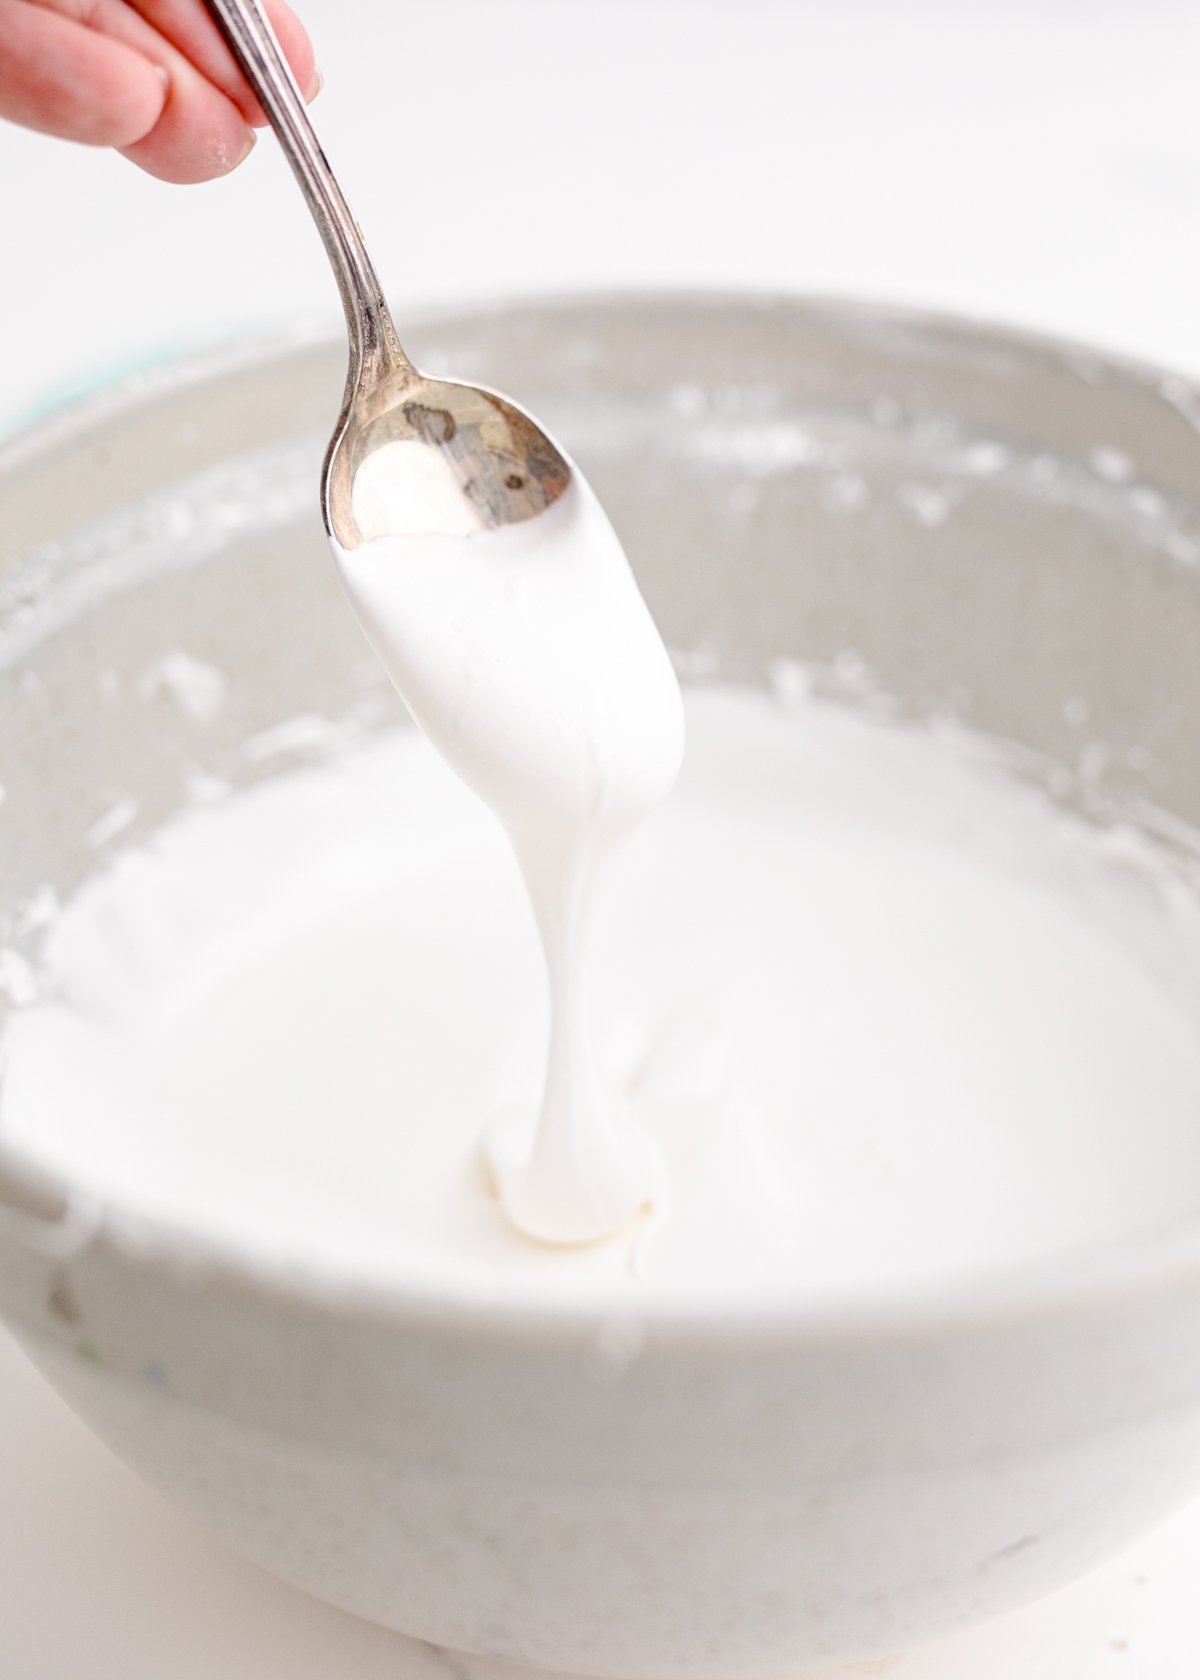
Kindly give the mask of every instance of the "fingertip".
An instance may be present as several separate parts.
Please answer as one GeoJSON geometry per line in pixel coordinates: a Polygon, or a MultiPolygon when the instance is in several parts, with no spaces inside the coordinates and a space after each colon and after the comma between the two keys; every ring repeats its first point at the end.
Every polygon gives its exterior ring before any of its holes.
{"type": "Polygon", "coordinates": [[[154,178],[174,185],[196,185],[220,179],[234,172],[254,150],[255,136],[247,129],[245,141],[238,147],[219,142],[184,149],[156,145],[151,138],[134,146],[121,149],[120,155],[154,178]]]}
{"type": "Polygon", "coordinates": [[[159,121],[147,136],[130,146],[120,148],[122,155],[154,178],[177,185],[198,184],[223,177],[233,172],[251,153],[257,139],[233,103],[208,84],[189,78],[176,79],[168,75],[169,93],[159,121]]]}

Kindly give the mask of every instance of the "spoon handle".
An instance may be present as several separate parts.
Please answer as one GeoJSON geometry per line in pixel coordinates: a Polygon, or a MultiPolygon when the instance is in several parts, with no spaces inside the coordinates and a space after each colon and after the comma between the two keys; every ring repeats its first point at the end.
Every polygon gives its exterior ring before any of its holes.
{"type": "Polygon", "coordinates": [[[350,385],[352,389],[382,374],[412,367],[399,343],[382,290],[359,229],[316,134],[301,93],[258,0],[204,0],[207,7],[264,110],[295,175],[324,243],[341,292],[351,347],[350,385]]]}

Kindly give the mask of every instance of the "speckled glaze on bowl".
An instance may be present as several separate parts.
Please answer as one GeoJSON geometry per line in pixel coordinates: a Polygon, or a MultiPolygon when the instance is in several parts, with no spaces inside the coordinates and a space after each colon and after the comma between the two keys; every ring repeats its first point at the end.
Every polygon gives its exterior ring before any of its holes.
{"type": "MultiPolygon", "coordinates": [[[[559,1670],[651,1680],[782,1674],[892,1650],[1026,1601],[1098,1562],[1185,1497],[1200,1473],[1200,1217],[1183,1227],[935,1295],[748,1314],[652,1310],[630,1320],[275,1273],[110,1212],[8,1153],[0,1176],[0,1309],[39,1366],[93,1428],[146,1477],[269,1569],[349,1609],[440,1645],[559,1670]]],[[[1005,332],[868,308],[773,299],[658,296],[537,303],[424,322],[408,334],[422,364],[509,390],[558,431],[608,503],[666,635],[692,666],[756,679],[779,656],[805,658],[852,704],[865,673],[910,716],[950,716],[1021,745],[1060,797],[1097,816],[1153,806],[1170,813],[1183,869],[1200,812],[1200,396],[1185,382],[1005,332]]],[[[342,351],[331,343],[227,357],[142,378],[14,441],[0,459],[0,983],[14,1004],[33,986],[48,889],[65,896],[112,846],[149,833],[208,778],[238,785],[396,718],[340,598],[316,514],[316,466],[341,385],[342,351]],[[179,641],[229,674],[231,703],[207,723],[141,693],[131,677],[179,641]],[[322,721],[249,755],[245,743],[300,713],[322,721]]]]}

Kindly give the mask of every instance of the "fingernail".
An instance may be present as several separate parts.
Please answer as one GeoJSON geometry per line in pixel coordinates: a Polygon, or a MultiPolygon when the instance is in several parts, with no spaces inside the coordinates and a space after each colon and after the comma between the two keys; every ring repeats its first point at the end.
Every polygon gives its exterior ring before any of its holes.
{"type": "Polygon", "coordinates": [[[239,167],[248,157],[256,145],[256,134],[251,130],[247,130],[246,138],[241,150],[235,159],[229,164],[227,173],[231,172],[239,167]]]}
{"type": "Polygon", "coordinates": [[[325,79],[320,69],[315,66],[305,93],[306,102],[311,103],[318,95],[325,84],[325,79]]]}

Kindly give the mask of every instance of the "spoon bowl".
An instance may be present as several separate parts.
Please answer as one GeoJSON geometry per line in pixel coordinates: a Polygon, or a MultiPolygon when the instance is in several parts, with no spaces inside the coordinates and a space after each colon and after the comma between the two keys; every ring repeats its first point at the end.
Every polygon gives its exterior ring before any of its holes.
{"type": "Polygon", "coordinates": [[[463,537],[536,517],[559,498],[570,482],[571,468],[564,456],[528,414],[499,394],[455,381],[426,378],[408,364],[354,391],[328,452],[322,484],[323,512],[329,534],[343,551],[386,536],[439,534],[463,537]]]}

